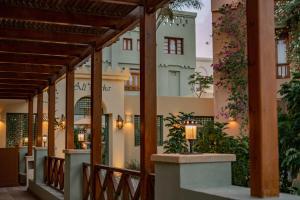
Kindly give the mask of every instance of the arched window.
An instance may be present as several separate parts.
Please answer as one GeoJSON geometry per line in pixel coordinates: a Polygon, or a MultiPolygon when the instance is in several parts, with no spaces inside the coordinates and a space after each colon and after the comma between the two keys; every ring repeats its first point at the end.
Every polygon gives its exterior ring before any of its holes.
{"type": "Polygon", "coordinates": [[[81,98],[76,102],[75,107],[74,114],[77,115],[90,115],[91,105],[91,98],[86,96],[81,98]]]}

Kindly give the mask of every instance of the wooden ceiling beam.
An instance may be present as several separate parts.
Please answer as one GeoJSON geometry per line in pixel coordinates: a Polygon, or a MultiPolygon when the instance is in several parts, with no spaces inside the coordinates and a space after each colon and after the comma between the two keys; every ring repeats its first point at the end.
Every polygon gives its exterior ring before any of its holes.
{"type": "MultiPolygon", "coordinates": [[[[119,17],[115,17],[99,16],[91,15],[75,14],[64,12],[66,13],[45,10],[33,8],[26,8],[5,6],[1,5],[0,8],[0,18],[8,18],[13,19],[24,20],[35,21],[45,23],[60,24],[78,26],[85,26],[106,28],[113,29],[117,29],[123,24],[130,19],[119,17]]],[[[131,1],[137,1],[133,0],[131,1]]],[[[117,1],[120,2],[122,1],[117,1]]]]}
{"type": "Polygon", "coordinates": [[[128,17],[132,19],[132,20],[122,26],[123,27],[119,30],[111,32],[107,31],[107,33],[103,35],[103,36],[96,44],[96,49],[98,49],[106,47],[110,45],[116,41],[121,35],[134,28],[138,25],[139,21],[139,17],[141,12],[142,7],[140,6],[138,6],[128,14],[128,17]],[[136,17],[137,15],[138,17],[136,17]]]}
{"type": "Polygon", "coordinates": [[[49,82],[48,80],[33,80],[23,79],[7,78],[0,78],[0,84],[12,84],[29,85],[35,85],[43,87],[47,86],[49,82]]]}
{"type": "Polygon", "coordinates": [[[172,1],[170,0],[146,0],[146,9],[148,13],[152,13],[157,11],[156,10],[160,8],[165,7],[172,1]]]}
{"type": "Polygon", "coordinates": [[[40,64],[53,65],[64,66],[69,64],[72,60],[72,58],[68,57],[54,56],[38,55],[24,54],[10,53],[0,52],[0,62],[13,63],[24,63],[31,64],[29,63],[36,64],[40,64]]]}
{"type": "Polygon", "coordinates": [[[26,41],[10,40],[6,40],[0,39],[0,51],[22,53],[40,54],[53,55],[70,56],[79,57],[83,51],[87,48],[87,45],[72,45],[56,43],[37,42],[31,41],[26,41]]]}
{"type": "Polygon", "coordinates": [[[40,89],[40,86],[36,85],[16,84],[8,84],[0,83],[0,89],[17,89],[32,90],[36,90],[40,89]]]}
{"type": "Polygon", "coordinates": [[[24,93],[26,92],[20,93],[15,92],[11,91],[13,92],[3,91],[4,92],[0,91],[0,97],[1,95],[6,96],[30,96],[34,95],[34,93],[28,92],[24,93]]]}
{"type": "Polygon", "coordinates": [[[0,99],[18,99],[23,100],[31,98],[29,97],[31,96],[20,96],[14,95],[16,96],[11,95],[7,96],[3,95],[0,95],[0,99]]]}
{"type": "Polygon", "coordinates": [[[96,2],[110,3],[114,4],[129,5],[136,6],[144,4],[143,3],[143,1],[139,0],[90,0],[96,2]]]}
{"type": "Polygon", "coordinates": [[[7,93],[5,92],[9,93],[13,93],[24,94],[35,94],[37,91],[37,89],[25,89],[27,88],[22,89],[18,89],[14,88],[15,89],[9,88],[0,88],[0,93],[7,93]]]}
{"type": "Polygon", "coordinates": [[[13,72],[0,72],[0,79],[4,79],[8,78],[13,79],[17,79],[34,80],[50,80],[50,78],[54,75],[44,74],[27,73],[13,72]]]}
{"type": "Polygon", "coordinates": [[[24,64],[12,63],[1,63],[0,61],[0,72],[16,72],[27,73],[25,72],[32,73],[51,74],[57,73],[62,69],[65,67],[59,66],[53,66],[45,65],[47,66],[39,65],[24,64]]]}
{"type": "Polygon", "coordinates": [[[0,38],[5,39],[10,39],[15,40],[13,39],[24,40],[37,41],[44,42],[55,43],[74,44],[72,45],[81,44],[91,44],[98,40],[99,36],[92,35],[86,34],[78,34],[66,33],[54,32],[40,31],[25,29],[5,28],[1,28],[0,34],[0,38]]]}

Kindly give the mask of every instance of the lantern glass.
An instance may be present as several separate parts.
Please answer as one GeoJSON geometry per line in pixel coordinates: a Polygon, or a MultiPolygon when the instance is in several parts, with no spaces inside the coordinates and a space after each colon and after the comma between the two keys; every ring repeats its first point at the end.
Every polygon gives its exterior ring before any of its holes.
{"type": "Polygon", "coordinates": [[[123,120],[121,116],[119,114],[118,117],[116,121],[116,124],[118,129],[122,129],[123,127],[123,120]]]}
{"type": "Polygon", "coordinates": [[[28,137],[24,137],[23,141],[24,145],[27,145],[28,143],[28,137]]]}
{"type": "Polygon", "coordinates": [[[85,140],[85,134],[83,133],[78,133],[78,141],[80,142],[84,142],[85,140]]]}
{"type": "Polygon", "coordinates": [[[197,126],[195,125],[186,125],[185,128],[185,136],[187,140],[195,140],[197,136],[197,126]]]}
{"type": "Polygon", "coordinates": [[[47,136],[43,136],[42,138],[43,142],[47,142],[47,136]]]}

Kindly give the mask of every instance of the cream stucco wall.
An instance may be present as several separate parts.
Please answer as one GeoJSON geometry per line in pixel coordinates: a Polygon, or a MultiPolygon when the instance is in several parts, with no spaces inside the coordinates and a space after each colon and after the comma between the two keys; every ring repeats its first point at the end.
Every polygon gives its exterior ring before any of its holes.
{"type": "MultiPolygon", "coordinates": [[[[177,114],[180,112],[194,112],[198,116],[214,116],[213,107],[213,99],[209,98],[205,99],[206,98],[182,97],[174,97],[158,96],[157,99],[157,114],[166,117],[170,113],[177,114]]],[[[126,163],[134,160],[139,161],[140,151],[140,146],[134,146],[134,127],[133,123],[125,123],[124,129],[125,141],[125,153],[126,151],[125,159],[126,163]]],[[[140,103],[139,96],[125,96],[125,114],[135,115],[139,115],[139,109],[140,103]]],[[[163,131],[163,135],[164,141],[167,137],[168,133],[168,129],[164,127],[163,131]]],[[[163,147],[159,145],[158,149],[157,149],[159,153],[163,152],[163,147]]]]}

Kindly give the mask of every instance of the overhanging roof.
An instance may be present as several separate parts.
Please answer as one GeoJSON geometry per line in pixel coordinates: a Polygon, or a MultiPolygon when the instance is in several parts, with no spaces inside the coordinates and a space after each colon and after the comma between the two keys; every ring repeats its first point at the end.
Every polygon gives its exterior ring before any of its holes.
{"type": "Polygon", "coordinates": [[[143,11],[144,5],[148,12],[153,12],[168,1],[164,0],[65,0],[0,0],[0,99],[28,99],[47,87],[49,84],[54,82],[68,70],[72,70],[84,59],[89,56],[93,48],[100,49],[110,45],[122,34],[136,26],[143,11]]]}

